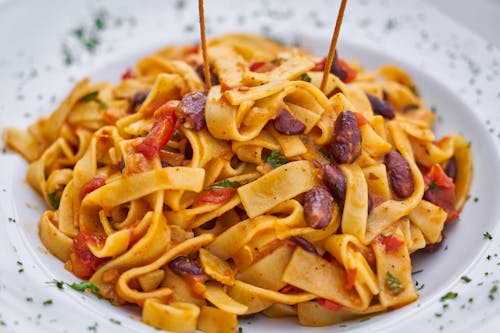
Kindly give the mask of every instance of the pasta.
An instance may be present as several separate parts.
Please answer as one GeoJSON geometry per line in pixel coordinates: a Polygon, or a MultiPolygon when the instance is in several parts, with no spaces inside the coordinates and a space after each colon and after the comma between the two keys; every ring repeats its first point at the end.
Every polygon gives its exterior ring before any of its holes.
{"type": "Polygon", "coordinates": [[[472,160],[469,145],[459,133],[436,140],[433,131],[434,115],[424,104],[408,74],[392,64],[371,71],[354,62],[348,63],[336,56],[324,92],[319,89],[324,61],[303,49],[288,47],[256,35],[230,34],[208,41],[212,77],[204,78],[200,46],[168,46],[143,59],[117,83],[80,81],[50,117],[40,119],[26,130],[7,129],[4,134],[5,143],[28,160],[27,180],[49,205],[38,221],[40,239],[51,253],[65,263],[65,269],[97,286],[98,294],[118,305],[129,303],[142,307],[142,320],[148,325],[171,331],[235,332],[238,316],[259,313],[272,317],[297,317],[300,325],[323,326],[404,306],[418,298],[412,279],[411,253],[441,242],[445,225],[456,220],[466,200],[472,176],[472,160]],[[211,90],[205,92],[205,79],[213,82],[211,90]]]}

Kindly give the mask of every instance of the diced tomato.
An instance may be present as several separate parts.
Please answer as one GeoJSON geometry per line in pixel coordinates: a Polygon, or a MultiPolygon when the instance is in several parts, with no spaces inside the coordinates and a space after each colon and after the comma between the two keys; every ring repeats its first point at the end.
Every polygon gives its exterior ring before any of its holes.
{"type": "Polygon", "coordinates": [[[184,53],[186,55],[192,54],[196,54],[198,53],[200,48],[199,49],[199,45],[196,45],[192,47],[185,50],[184,53]]]}
{"type": "Polygon", "coordinates": [[[87,194],[88,194],[101,187],[105,185],[105,178],[98,176],[96,176],[83,185],[81,190],[80,193],[80,200],[83,200],[87,194]]]}
{"type": "Polygon", "coordinates": [[[346,282],[345,289],[350,290],[354,287],[355,280],[357,273],[357,269],[347,269],[346,272],[346,277],[347,281],[346,282]]]}
{"type": "Polygon", "coordinates": [[[388,253],[393,253],[398,251],[399,249],[404,243],[394,236],[394,235],[391,234],[387,236],[382,236],[382,239],[385,246],[385,252],[388,253]]]}
{"type": "Polygon", "coordinates": [[[357,112],[354,112],[356,119],[358,127],[360,127],[368,123],[367,119],[361,114],[357,112]]]}
{"type": "Polygon", "coordinates": [[[154,114],[154,121],[152,129],[139,145],[135,147],[136,152],[141,153],[147,158],[150,159],[156,155],[159,151],[170,139],[175,131],[176,121],[175,111],[179,102],[180,101],[169,101],[158,108],[154,114]]]}
{"type": "Polygon", "coordinates": [[[427,185],[433,184],[433,186],[437,186],[442,189],[448,189],[455,188],[455,184],[453,182],[452,178],[448,177],[444,171],[440,164],[434,164],[428,172],[424,175],[424,179],[427,185]]]}
{"type": "Polygon", "coordinates": [[[263,73],[271,71],[277,67],[278,65],[277,63],[267,62],[253,62],[249,67],[250,70],[254,72],[261,73],[263,73]]]}
{"type": "Polygon", "coordinates": [[[324,58],[319,61],[320,62],[315,63],[314,67],[310,70],[313,71],[323,71],[324,69],[325,64],[326,60],[326,58],[324,58]]]}
{"type": "Polygon", "coordinates": [[[197,203],[201,202],[212,203],[224,203],[228,201],[234,196],[236,192],[236,188],[229,187],[227,188],[217,188],[201,192],[197,199],[197,203]]]}
{"type": "Polygon", "coordinates": [[[455,188],[452,178],[448,177],[442,168],[439,164],[434,164],[431,168],[424,176],[424,181],[429,187],[424,194],[424,199],[429,201],[445,210],[448,213],[447,222],[455,221],[459,216],[455,206],[456,199],[455,188]]]}
{"type": "Polygon", "coordinates": [[[87,279],[91,277],[100,265],[107,261],[107,259],[96,257],[90,250],[87,243],[92,243],[93,245],[100,246],[104,244],[106,237],[93,234],[89,232],[80,232],[73,241],[73,252],[70,257],[72,272],[78,277],[82,279],[87,279]]]}
{"type": "Polygon", "coordinates": [[[320,298],[318,301],[319,304],[324,307],[328,309],[333,311],[337,311],[341,309],[342,307],[343,306],[333,301],[328,300],[326,299],[320,298]]]}
{"type": "Polygon", "coordinates": [[[122,74],[121,78],[122,80],[134,78],[134,74],[132,69],[130,68],[129,68],[122,74]]]}
{"type": "Polygon", "coordinates": [[[347,75],[345,79],[343,81],[346,83],[352,82],[355,78],[357,74],[355,70],[350,67],[347,62],[346,62],[340,58],[338,58],[338,62],[342,68],[346,71],[347,75]]]}
{"type": "Polygon", "coordinates": [[[250,71],[256,72],[259,68],[265,65],[265,62],[253,62],[249,67],[250,71]]]}
{"type": "Polygon", "coordinates": [[[294,285],[287,284],[287,285],[280,289],[279,292],[286,294],[291,293],[291,292],[296,291],[296,287],[292,286],[294,285]]]}

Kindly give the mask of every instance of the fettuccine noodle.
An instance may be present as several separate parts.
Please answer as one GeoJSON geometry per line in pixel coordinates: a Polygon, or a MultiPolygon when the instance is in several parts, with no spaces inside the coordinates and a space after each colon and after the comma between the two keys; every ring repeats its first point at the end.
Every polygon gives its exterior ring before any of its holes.
{"type": "Polygon", "coordinates": [[[50,117],[41,119],[25,130],[7,129],[4,134],[6,145],[23,155],[29,163],[26,179],[50,206],[39,219],[39,235],[45,247],[79,278],[91,281],[98,289],[99,295],[117,304],[132,303],[142,307],[142,320],[148,325],[171,331],[235,332],[239,316],[258,313],[271,317],[295,316],[303,326],[323,326],[403,306],[419,298],[412,280],[411,253],[441,242],[445,224],[456,220],[465,202],[471,181],[472,161],[469,145],[459,133],[436,140],[433,132],[434,116],[419,96],[409,75],[392,64],[370,71],[336,57],[325,91],[319,89],[324,61],[305,50],[285,46],[254,35],[232,34],[208,41],[213,88],[206,92],[201,68],[202,60],[199,46],[169,46],[143,59],[117,83],[80,81],[50,117]]]}

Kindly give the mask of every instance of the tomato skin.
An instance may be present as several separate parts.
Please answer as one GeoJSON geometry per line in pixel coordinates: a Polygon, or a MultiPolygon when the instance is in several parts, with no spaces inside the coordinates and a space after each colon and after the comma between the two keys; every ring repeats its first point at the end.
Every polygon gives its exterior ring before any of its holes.
{"type": "Polygon", "coordinates": [[[131,68],[129,68],[122,74],[121,78],[122,80],[134,78],[134,74],[131,68]]]}
{"type": "Polygon", "coordinates": [[[347,62],[340,58],[338,58],[339,65],[344,69],[347,74],[346,78],[343,81],[346,83],[352,82],[355,79],[357,74],[355,70],[350,67],[347,62]]]}
{"type": "Polygon", "coordinates": [[[87,243],[91,243],[94,245],[99,246],[103,245],[106,239],[106,236],[96,235],[86,231],[78,233],[78,234],[73,241],[73,252],[70,257],[72,270],[73,274],[82,279],[87,279],[91,277],[100,265],[107,261],[107,259],[96,257],[90,250],[87,243]]]}
{"type": "Polygon", "coordinates": [[[287,285],[280,289],[279,292],[286,294],[288,294],[297,290],[297,288],[292,285],[288,284],[287,285]]]}
{"type": "Polygon", "coordinates": [[[398,251],[399,249],[404,243],[394,236],[395,235],[390,234],[392,235],[384,236],[383,237],[383,242],[385,246],[385,249],[386,253],[393,253],[398,251]]]}
{"type": "Polygon", "coordinates": [[[325,65],[326,59],[327,58],[322,58],[319,62],[315,63],[314,67],[310,70],[313,71],[323,71],[325,65]]]}
{"type": "MultiPolygon", "coordinates": [[[[348,63],[342,59],[337,57],[337,61],[340,67],[345,71],[346,75],[346,76],[342,81],[346,83],[349,83],[353,81],[356,77],[357,73],[354,69],[350,67],[348,63]]],[[[310,70],[313,71],[323,71],[325,66],[326,60],[326,58],[322,58],[319,62],[315,63],[314,67],[310,70]]],[[[333,63],[332,66],[333,68],[333,63]]]]}
{"type": "Polygon", "coordinates": [[[201,192],[197,199],[197,203],[203,202],[208,203],[224,203],[230,200],[234,196],[236,192],[236,188],[229,187],[227,188],[217,188],[201,192]]]}
{"type": "Polygon", "coordinates": [[[355,115],[358,127],[362,127],[364,125],[368,123],[368,121],[362,114],[355,112],[354,111],[354,115],[355,115]]]}
{"type": "Polygon", "coordinates": [[[249,67],[250,71],[256,72],[259,68],[265,65],[265,62],[253,62],[249,67]]]}
{"type": "Polygon", "coordinates": [[[85,183],[82,187],[80,193],[80,200],[83,200],[87,194],[88,194],[101,187],[105,185],[105,178],[98,176],[91,178],[87,183],[85,183]]]}
{"type": "Polygon", "coordinates": [[[455,188],[452,178],[448,177],[443,169],[440,164],[436,164],[431,167],[431,169],[424,175],[424,179],[427,185],[431,185],[433,181],[435,185],[436,185],[442,189],[448,189],[455,188]]]}
{"type": "Polygon", "coordinates": [[[424,181],[429,187],[425,192],[423,198],[428,201],[440,207],[446,211],[448,215],[446,222],[451,222],[457,220],[459,216],[459,214],[455,207],[456,198],[455,189],[455,185],[453,182],[452,178],[448,177],[442,168],[439,164],[434,164],[424,176],[424,181]]]}
{"type": "Polygon", "coordinates": [[[343,306],[333,301],[328,300],[326,299],[320,298],[319,300],[318,298],[318,303],[329,310],[336,311],[340,310],[342,307],[343,306]]]}
{"type": "Polygon", "coordinates": [[[154,121],[152,129],[142,142],[135,147],[136,152],[141,153],[148,159],[150,159],[157,155],[159,151],[171,138],[175,130],[177,120],[175,115],[175,111],[179,102],[180,101],[169,101],[158,108],[154,114],[154,121]]]}

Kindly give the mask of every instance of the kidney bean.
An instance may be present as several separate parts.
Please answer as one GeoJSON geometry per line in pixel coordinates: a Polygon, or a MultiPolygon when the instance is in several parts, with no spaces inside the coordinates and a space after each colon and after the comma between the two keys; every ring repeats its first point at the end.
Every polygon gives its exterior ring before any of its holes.
{"type": "Polygon", "coordinates": [[[447,176],[451,178],[453,181],[454,182],[456,181],[457,173],[457,164],[456,160],[454,156],[452,156],[449,160],[444,170],[447,176]]]}
{"type": "Polygon", "coordinates": [[[204,272],[197,261],[192,259],[185,255],[179,255],[169,262],[168,267],[174,272],[178,274],[202,275],[204,272]]]}
{"type": "Polygon", "coordinates": [[[278,112],[278,116],[273,120],[273,124],[275,128],[279,133],[287,135],[302,134],[306,128],[306,125],[296,118],[285,108],[281,108],[278,112]]]}
{"type": "Polygon", "coordinates": [[[196,91],[187,94],[183,97],[177,107],[176,111],[176,115],[181,124],[183,122],[184,127],[198,131],[202,129],[206,125],[205,118],[206,92],[196,91]]]}
{"type": "MultiPolygon", "coordinates": [[[[204,83],[206,83],[205,76],[204,67],[203,63],[196,68],[196,72],[200,78],[204,83]]],[[[211,66],[210,69],[210,82],[212,86],[214,86],[219,85],[219,81],[217,76],[213,73],[211,66]]]]}
{"type": "Polygon", "coordinates": [[[340,80],[345,81],[348,75],[347,71],[343,68],[338,60],[338,58],[337,51],[335,51],[333,60],[332,65],[330,69],[330,71],[333,75],[337,76],[340,80]]]}
{"type": "Polygon", "coordinates": [[[134,113],[137,109],[137,108],[141,106],[149,94],[150,90],[148,88],[147,90],[141,91],[136,93],[130,98],[131,108],[134,113]]]}
{"type": "Polygon", "coordinates": [[[388,102],[370,94],[366,93],[366,95],[371,105],[372,109],[375,114],[380,115],[385,118],[388,119],[392,119],[395,117],[395,113],[394,109],[388,102]]]}
{"type": "Polygon", "coordinates": [[[344,205],[346,194],[347,179],[341,170],[336,166],[331,164],[327,164],[323,166],[323,181],[326,186],[341,209],[344,205]]]}
{"type": "Polygon", "coordinates": [[[308,241],[304,238],[299,236],[292,236],[291,239],[294,242],[303,249],[308,252],[318,254],[318,253],[315,247],[308,241]]]}
{"type": "Polygon", "coordinates": [[[414,189],[414,179],[412,174],[408,163],[398,151],[392,151],[385,155],[384,160],[387,170],[389,183],[393,191],[398,197],[403,198],[407,198],[413,193],[414,189]]]}
{"type": "Polygon", "coordinates": [[[328,226],[332,217],[332,198],[326,188],[320,186],[310,190],[305,194],[304,205],[304,214],[306,222],[309,226],[315,229],[322,229],[328,226]]]}
{"type": "Polygon", "coordinates": [[[345,110],[340,113],[335,122],[333,138],[331,143],[330,152],[337,163],[351,163],[359,157],[361,153],[361,140],[362,142],[361,132],[357,124],[356,117],[352,111],[345,110]]]}

